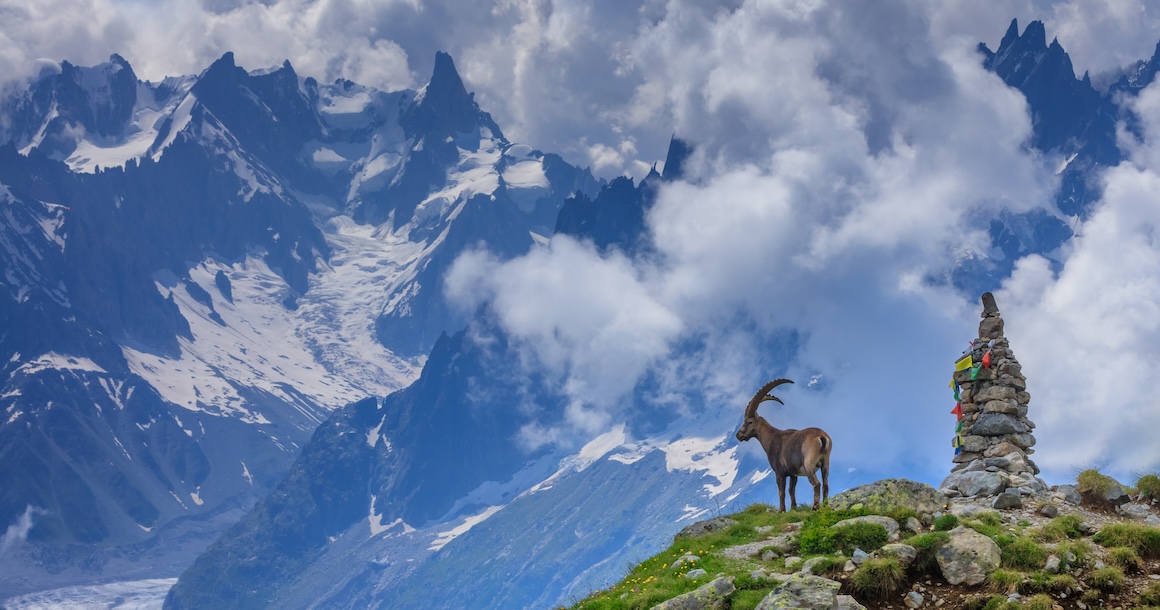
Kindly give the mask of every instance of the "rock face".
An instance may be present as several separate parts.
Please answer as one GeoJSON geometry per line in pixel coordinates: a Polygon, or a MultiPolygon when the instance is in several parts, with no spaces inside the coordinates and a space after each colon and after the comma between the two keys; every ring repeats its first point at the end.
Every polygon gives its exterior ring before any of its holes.
{"type": "Polygon", "coordinates": [[[707,520],[699,521],[688,526],[681,530],[676,537],[683,537],[694,538],[699,537],[728,528],[738,523],[729,517],[719,516],[707,520]]]}
{"type": "Polygon", "coordinates": [[[887,511],[896,507],[909,508],[920,514],[935,512],[943,506],[944,502],[935,489],[926,484],[900,478],[898,479],[886,479],[854,488],[831,497],[829,501],[830,507],[836,510],[846,509],[859,505],[871,511],[887,511]]]}
{"type": "Polygon", "coordinates": [[[731,595],[736,590],[733,577],[720,577],[690,592],[675,597],[653,607],[652,610],[721,610],[728,606],[727,596],[731,595]]]}
{"type": "Polygon", "coordinates": [[[936,559],[944,578],[952,585],[965,584],[974,586],[984,582],[987,574],[999,567],[1001,555],[998,545],[991,539],[969,528],[959,526],[949,532],[950,540],[937,550],[936,559]]]}
{"type": "Polygon", "coordinates": [[[1040,470],[1028,457],[1035,442],[1032,432],[1036,425],[1028,418],[1030,396],[1022,370],[1004,334],[1004,323],[992,294],[986,292],[982,298],[984,308],[976,339],[971,342],[972,367],[955,371],[954,380],[960,388],[961,428],[961,451],[954,456],[952,473],[940,485],[939,491],[948,496],[993,496],[1009,488],[1023,495],[1046,490],[1046,485],[1035,477],[1040,470]]]}

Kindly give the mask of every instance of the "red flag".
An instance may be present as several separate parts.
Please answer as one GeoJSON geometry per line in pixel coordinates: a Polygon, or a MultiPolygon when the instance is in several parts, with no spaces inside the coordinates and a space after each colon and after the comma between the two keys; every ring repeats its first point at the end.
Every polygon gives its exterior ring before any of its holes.
{"type": "Polygon", "coordinates": [[[951,414],[955,414],[960,421],[963,417],[963,414],[961,406],[961,403],[956,403],[955,408],[951,412],[951,414]]]}
{"type": "Polygon", "coordinates": [[[989,369],[991,362],[991,352],[987,351],[984,355],[982,359],[982,364],[983,368],[989,369]]]}

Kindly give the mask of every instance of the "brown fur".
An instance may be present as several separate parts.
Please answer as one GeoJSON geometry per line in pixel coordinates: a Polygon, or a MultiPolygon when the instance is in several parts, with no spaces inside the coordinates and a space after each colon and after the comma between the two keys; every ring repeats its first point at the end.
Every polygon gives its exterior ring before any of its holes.
{"type": "Polygon", "coordinates": [[[791,509],[796,508],[796,485],[798,476],[806,476],[814,489],[813,509],[819,508],[821,502],[828,500],[828,475],[832,441],[827,433],[819,428],[813,427],[800,430],[778,430],[762,417],[756,414],[757,407],[766,400],[782,401],[769,393],[773,388],[785,383],[794,383],[787,379],[779,379],[768,383],[756,394],[747,407],[744,420],[736,435],[740,443],[756,437],[765,450],[770,465],[776,477],[779,493],[779,510],[785,512],[786,479],[788,478],[791,503],[791,509]],[[821,480],[815,474],[820,468],[821,480]]]}

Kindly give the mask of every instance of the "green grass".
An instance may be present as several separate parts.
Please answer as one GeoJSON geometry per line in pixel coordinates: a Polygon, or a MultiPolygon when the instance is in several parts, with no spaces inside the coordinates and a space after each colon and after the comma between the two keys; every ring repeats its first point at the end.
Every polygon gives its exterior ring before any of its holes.
{"type": "Polygon", "coordinates": [[[1024,602],[1022,607],[1026,610],[1051,610],[1056,603],[1050,596],[1043,594],[1037,594],[1028,599],[1024,602]]]}
{"type": "Polygon", "coordinates": [[[1047,550],[1029,537],[1019,537],[1004,546],[1001,551],[1001,563],[1004,567],[1027,570],[1042,568],[1047,558],[1047,550]]]}
{"type": "Polygon", "coordinates": [[[936,556],[938,548],[947,543],[950,537],[946,532],[928,532],[913,536],[904,542],[917,550],[916,558],[909,567],[910,572],[920,575],[935,574],[939,572],[936,556]]]}
{"type": "Polygon", "coordinates": [[[905,579],[904,570],[896,559],[892,558],[867,559],[853,574],[851,580],[854,591],[865,597],[883,599],[899,591],[905,579]]]}
{"type": "Polygon", "coordinates": [[[1137,603],[1143,606],[1160,606],[1160,581],[1150,583],[1137,597],[1137,603]]]}
{"type": "Polygon", "coordinates": [[[1019,586],[1025,580],[1025,575],[1021,572],[1014,570],[1000,568],[993,571],[986,576],[986,582],[989,588],[996,592],[1010,593],[1016,591],[1019,586]]]}
{"type": "Polygon", "coordinates": [[[1160,477],[1154,474],[1148,474],[1139,478],[1136,483],[1136,488],[1141,495],[1146,499],[1151,500],[1155,499],[1160,500],[1160,477]]]}
{"type": "Polygon", "coordinates": [[[1125,577],[1122,571],[1117,567],[1109,566],[1090,572],[1087,576],[1088,582],[1091,586],[1106,592],[1111,592],[1118,591],[1123,585],[1125,577]]]}
{"type": "Polygon", "coordinates": [[[1033,537],[1042,542],[1056,542],[1067,539],[1074,539],[1082,537],[1084,533],[1078,528],[1083,521],[1080,517],[1073,515],[1062,515],[1054,519],[1050,522],[1032,531],[1033,537]]]}
{"type": "Polygon", "coordinates": [[[832,527],[836,522],[867,514],[862,510],[829,510],[825,508],[808,515],[804,520],[799,537],[799,551],[803,557],[814,555],[829,555],[840,551],[849,556],[856,547],[868,553],[886,544],[887,534],[885,528],[880,525],[867,523],[857,523],[839,528],[832,527]]]}
{"type": "Polygon", "coordinates": [[[1087,469],[1078,474],[1076,487],[1078,491],[1098,497],[1102,497],[1109,491],[1120,485],[1120,483],[1111,477],[1101,473],[1096,469],[1087,469]]]}
{"type": "Polygon", "coordinates": [[[1135,572],[1142,571],[1145,566],[1144,562],[1133,548],[1129,547],[1113,547],[1108,550],[1108,562],[1112,565],[1116,566],[1127,572],[1135,572]]]}
{"type": "Polygon", "coordinates": [[[1056,545],[1055,551],[1060,558],[1063,565],[1069,569],[1086,565],[1092,552],[1092,546],[1085,540],[1075,540],[1056,545]],[[1069,551],[1077,558],[1072,562],[1068,562],[1065,557],[1069,551]]]}
{"type": "Polygon", "coordinates": [[[936,531],[948,531],[957,527],[959,521],[956,515],[950,514],[946,514],[935,519],[934,526],[936,531]]]}
{"type": "Polygon", "coordinates": [[[972,529],[984,535],[997,540],[999,536],[1006,532],[1001,520],[996,513],[990,512],[983,513],[961,521],[962,525],[972,529]]]}
{"type": "Polygon", "coordinates": [[[1098,606],[1102,597],[1101,592],[1097,589],[1089,589],[1080,594],[1080,601],[1084,602],[1087,605],[1093,607],[1098,606]]]}
{"type": "Polygon", "coordinates": [[[1104,527],[1092,538],[1094,542],[1106,547],[1130,547],[1143,559],[1160,559],[1160,528],[1134,523],[1114,523],[1104,527]]]}

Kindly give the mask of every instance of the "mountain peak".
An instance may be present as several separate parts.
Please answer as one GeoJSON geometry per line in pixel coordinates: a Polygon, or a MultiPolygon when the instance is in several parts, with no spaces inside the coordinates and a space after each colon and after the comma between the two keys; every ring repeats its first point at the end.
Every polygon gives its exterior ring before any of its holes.
{"type": "Polygon", "coordinates": [[[1028,24],[1021,37],[1024,42],[1036,49],[1047,47],[1045,29],[1042,21],[1035,20],[1028,24]]]}
{"type": "Polygon", "coordinates": [[[427,86],[423,88],[412,107],[407,110],[404,117],[404,126],[411,135],[426,134],[441,136],[467,132],[482,124],[490,128],[495,136],[503,137],[489,117],[481,111],[474,100],[474,94],[468,93],[451,56],[439,50],[436,54],[432,76],[427,86]]]}

